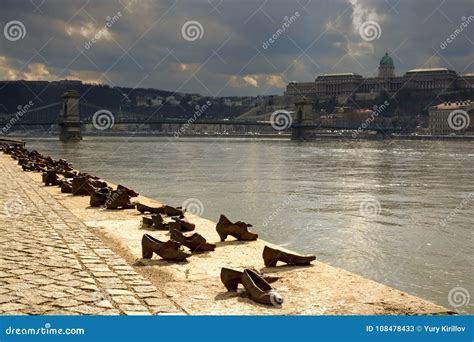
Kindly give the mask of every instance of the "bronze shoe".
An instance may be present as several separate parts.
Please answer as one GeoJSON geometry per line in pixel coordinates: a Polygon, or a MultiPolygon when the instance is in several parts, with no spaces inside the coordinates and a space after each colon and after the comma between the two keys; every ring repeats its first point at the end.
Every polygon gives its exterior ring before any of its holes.
{"type": "Polygon", "coordinates": [[[136,197],[140,194],[124,186],[119,184],[117,187],[117,190],[125,191],[130,197],[136,197]]]}
{"type": "Polygon", "coordinates": [[[169,228],[169,224],[165,223],[161,215],[159,214],[155,215],[152,215],[151,219],[153,223],[153,227],[156,229],[161,230],[168,230],[169,228]]]}
{"type": "Polygon", "coordinates": [[[252,225],[239,221],[232,223],[228,218],[221,214],[219,221],[216,226],[216,229],[220,237],[221,241],[225,241],[228,235],[234,236],[237,240],[246,241],[250,241],[258,239],[258,234],[248,231],[248,227],[252,227],[252,225]]]}
{"type": "Polygon", "coordinates": [[[142,227],[152,227],[154,223],[153,222],[152,218],[147,217],[143,217],[142,220],[142,227]]]}
{"type": "Polygon", "coordinates": [[[181,208],[176,208],[166,205],[159,207],[152,207],[139,203],[136,204],[136,209],[142,214],[149,212],[149,213],[156,214],[162,214],[168,216],[179,216],[180,218],[184,217],[184,212],[181,208]]]}
{"type": "Polygon", "coordinates": [[[68,181],[66,180],[61,183],[61,192],[64,193],[72,193],[72,184],[68,181]]]}
{"type": "Polygon", "coordinates": [[[117,208],[126,209],[130,209],[135,208],[135,205],[130,203],[130,197],[127,192],[120,189],[118,190],[115,190],[110,192],[106,201],[105,204],[106,209],[119,209],[117,208]]]}
{"type": "Polygon", "coordinates": [[[175,229],[181,231],[193,231],[195,228],[195,224],[189,222],[185,220],[174,217],[171,218],[175,221],[168,223],[170,229],[175,229]]]}
{"type": "Polygon", "coordinates": [[[49,170],[44,173],[42,179],[46,186],[54,185],[58,185],[59,184],[59,180],[57,174],[58,173],[54,170],[49,170]]]}
{"type": "Polygon", "coordinates": [[[142,254],[143,258],[152,258],[154,252],[162,258],[166,260],[182,261],[191,256],[192,254],[185,251],[181,249],[181,245],[178,241],[168,240],[167,242],[163,242],[155,238],[148,234],[144,234],[142,238],[142,254]]]}
{"type": "Polygon", "coordinates": [[[89,180],[89,177],[83,176],[77,176],[73,178],[72,183],[72,191],[73,195],[78,195],[89,196],[93,194],[95,190],[95,189],[92,185],[89,180]]]}
{"type": "Polygon", "coordinates": [[[97,190],[92,194],[90,198],[90,202],[89,202],[91,207],[98,207],[105,204],[109,195],[110,195],[111,189],[106,187],[97,190]]]}
{"type": "Polygon", "coordinates": [[[275,267],[278,261],[286,263],[290,265],[308,265],[317,258],[312,255],[303,256],[284,252],[276,249],[265,246],[262,254],[264,261],[265,267],[275,267]]]}
{"type": "Polygon", "coordinates": [[[146,213],[157,214],[164,213],[164,212],[161,207],[151,207],[140,203],[136,203],[136,209],[142,214],[146,213]]]}
{"type": "Polygon", "coordinates": [[[72,171],[64,171],[63,174],[64,177],[67,178],[72,178],[76,176],[76,173],[72,171]]]}
{"type": "MultiPolygon", "coordinates": [[[[229,292],[230,291],[237,291],[238,284],[242,284],[242,280],[243,272],[227,268],[222,268],[221,271],[220,277],[222,282],[229,292]]],[[[262,276],[263,279],[269,283],[276,282],[279,278],[280,277],[269,276],[262,276]]]]}
{"type": "Polygon", "coordinates": [[[242,277],[242,283],[247,292],[252,300],[259,303],[281,307],[283,299],[279,293],[266,281],[257,273],[255,271],[248,269],[244,269],[242,277]]]}
{"type": "Polygon", "coordinates": [[[170,237],[171,239],[179,242],[183,245],[187,247],[193,252],[213,251],[217,245],[213,244],[207,243],[206,239],[198,233],[194,233],[194,234],[188,237],[183,234],[179,231],[175,229],[170,229],[170,237]]]}
{"type": "Polygon", "coordinates": [[[178,208],[173,207],[168,205],[165,205],[159,209],[163,210],[162,211],[162,213],[166,215],[171,217],[173,216],[177,216],[180,218],[184,218],[184,210],[178,207],[178,208]]]}

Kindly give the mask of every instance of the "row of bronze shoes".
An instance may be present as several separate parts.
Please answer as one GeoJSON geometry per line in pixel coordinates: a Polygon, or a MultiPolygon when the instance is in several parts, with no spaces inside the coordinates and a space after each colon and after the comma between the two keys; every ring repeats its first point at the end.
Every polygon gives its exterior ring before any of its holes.
{"type": "MultiPolygon", "coordinates": [[[[142,226],[159,230],[170,230],[170,239],[165,242],[159,240],[149,234],[144,234],[142,238],[142,258],[151,259],[155,253],[163,259],[173,261],[183,261],[195,253],[201,253],[215,250],[216,245],[207,242],[205,238],[197,233],[187,236],[182,233],[195,230],[195,225],[184,220],[184,212],[169,212],[165,214],[163,207],[154,208],[138,203],[137,210],[142,214],[151,213],[152,217],[142,217],[142,226]],[[172,222],[165,223],[162,214],[171,216],[172,222]],[[184,251],[183,246],[189,248],[190,252],[184,251]]],[[[243,286],[248,296],[257,303],[281,307],[283,300],[282,296],[269,284],[278,281],[279,277],[266,276],[253,269],[235,270],[228,268],[222,268],[220,277],[222,282],[228,291],[237,291],[239,284],[243,286]]],[[[222,214],[215,228],[222,242],[230,235],[240,241],[252,241],[257,239],[259,235],[248,230],[251,225],[241,221],[233,222],[222,214]]],[[[265,245],[262,255],[265,267],[275,267],[279,261],[291,266],[299,266],[308,265],[317,258],[311,255],[306,256],[288,253],[265,245]]],[[[182,208],[172,208],[178,211],[182,208]]]]}
{"type": "MultiPolygon", "coordinates": [[[[42,172],[42,180],[46,186],[60,186],[61,192],[81,196],[90,196],[90,207],[104,207],[108,209],[137,209],[141,214],[149,216],[142,216],[142,226],[149,229],[169,231],[170,237],[168,241],[161,241],[149,234],[144,234],[141,241],[143,258],[150,259],[155,254],[165,260],[172,261],[184,261],[194,253],[210,252],[215,250],[216,244],[208,243],[204,237],[196,232],[189,236],[184,234],[195,230],[195,225],[185,218],[185,208],[175,207],[165,205],[158,207],[153,207],[138,203],[132,203],[131,198],[140,195],[134,191],[119,184],[115,190],[99,178],[74,170],[72,164],[63,159],[55,160],[36,151],[29,151],[19,145],[2,144],[1,149],[4,153],[8,154],[20,164],[24,171],[31,171],[42,172]],[[183,247],[189,248],[188,252],[183,247]],[[171,219],[166,221],[163,218],[171,219]]],[[[222,267],[220,279],[228,291],[237,291],[238,285],[242,284],[250,298],[258,303],[279,306],[283,303],[283,297],[269,284],[279,279],[276,277],[265,276],[252,269],[246,269],[239,271],[222,267]]],[[[222,214],[215,228],[221,241],[225,241],[229,235],[240,241],[252,241],[257,240],[258,234],[248,230],[253,225],[240,221],[232,222],[222,214]]],[[[265,245],[262,255],[266,267],[275,267],[279,261],[291,266],[298,266],[307,265],[316,259],[314,255],[304,256],[285,252],[265,245]]]]}
{"type": "Polygon", "coordinates": [[[119,184],[115,190],[98,177],[90,175],[86,173],[82,173],[74,169],[71,163],[63,159],[55,160],[48,156],[45,156],[36,151],[31,152],[19,145],[11,144],[3,144],[2,149],[5,154],[8,154],[17,161],[24,171],[42,172],[42,182],[47,186],[59,186],[62,193],[70,193],[77,196],[90,196],[90,206],[95,207],[104,206],[108,209],[135,209],[135,204],[131,203],[131,198],[139,195],[138,193],[119,184]]]}

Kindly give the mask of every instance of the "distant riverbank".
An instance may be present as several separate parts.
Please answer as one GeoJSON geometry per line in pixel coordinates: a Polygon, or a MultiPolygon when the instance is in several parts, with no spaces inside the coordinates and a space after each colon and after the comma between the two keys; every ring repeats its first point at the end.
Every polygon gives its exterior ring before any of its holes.
{"type": "MultiPolygon", "coordinates": [[[[208,138],[213,139],[217,138],[226,139],[230,138],[235,139],[248,139],[252,140],[267,139],[287,140],[291,139],[291,133],[271,134],[260,133],[248,134],[186,134],[177,138],[173,133],[141,132],[132,132],[121,131],[117,132],[102,132],[98,133],[92,132],[82,132],[83,137],[157,137],[173,139],[192,138],[208,138]]],[[[352,138],[352,132],[346,132],[337,134],[331,133],[324,133],[318,134],[313,137],[305,139],[301,141],[334,140],[368,141],[379,140],[401,140],[458,141],[474,141],[474,135],[395,135],[385,136],[372,134],[360,135],[356,138],[352,138]]],[[[32,130],[25,134],[12,134],[11,139],[19,139],[40,136],[44,138],[59,137],[59,132],[46,132],[32,130]]]]}

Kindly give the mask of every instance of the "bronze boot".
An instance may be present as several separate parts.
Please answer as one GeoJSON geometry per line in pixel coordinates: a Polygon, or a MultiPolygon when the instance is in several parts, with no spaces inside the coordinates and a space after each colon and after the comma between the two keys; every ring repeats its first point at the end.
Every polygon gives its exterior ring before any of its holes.
{"type": "Polygon", "coordinates": [[[155,238],[148,234],[144,234],[142,238],[142,254],[143,258],[151,258],[154,252],[162,258],[166,260],[182,261],[191,256],[192,254],[185,251],[181,249],[181,245],[178,241],[168,240],[167,242],[163,242],[155,238]]]}
{"type": "Polygon", "coordinates": [[[195,233],[188,237],[183,234],[179,231],[175,229],[170,229],[170,237],[171,239],[179,242],[183,245],[187,247],[193,252],[197,252],[212,251],[215,249],[216,245],[208,243],[204,237],[197,233],[195,233]]]}
{"type": "Polygon", "coordinates": [[[152,219],[148,217],[143,217],[142,220],[142,227],[152,227],[153,225],[154,224],[152,219]]]}
{"type": "Polygon", "coordinates": [[[64,193],[72,193],[72,184],[68,181],[66,180],[61,183],[61,192],[64,193]]]}
{"type": "Polygon", "coordinates": [[[54,185],[58,185],[59,184],[59,180],[57,174],[58,173],[54,170],[50,170],[43,173],[43,182],[44,182],[46,186],[54,185]]]}
{"type": "Polygon", "coordinates": [[[305,256],[288,253],[272,248],[265,246],[262,254],[264,261],[265,267],[275,267],[278,261],[286,263],[290,265],[308,265],[317,258],[312,255],[305,256]]]}
{"type": "Polygon", "coordinates": [[[169,228],[169,224],[165,223],[161,215],[159,214],[155,215],[152,215],[151,219],[153,223],[153,227],[156,229],[161,230],[168,230],[169,228]]]}
{"type": "Polygon", "coordinates": [[[252,300],[259,303],[281,307],[283,299],[279,293],[266,281],[256,272],[249,269],[245,269],[242,276],[242,283],[247,292],[252,300]]]}
{"type": "Polygon", "coordinates": [[[226,217],[223,215],[221,215],[219,221],[216,226],[216,229],[220,237],[221,241],[225,241],[228,235],[234,236],[237,240],[246,241],[250,241],[258,239],[258,234],[248,231],[248,227],[252,227],[252,225],[240,221],[233,223],[226,217]]]}
{"type": "Polygon", "coordinates": [[[110,195],[111,189],[109,188],[101,188],[96,191],[91,195],[90,200],[90,206],[93,207],[98,207],[105,204],[109,195],[110,195]]]}

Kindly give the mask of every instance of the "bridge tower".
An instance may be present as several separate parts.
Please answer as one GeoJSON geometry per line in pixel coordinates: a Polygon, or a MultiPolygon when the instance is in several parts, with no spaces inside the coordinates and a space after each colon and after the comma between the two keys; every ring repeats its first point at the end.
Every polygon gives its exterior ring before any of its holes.
{"type": "Polygon", "coordinates": [[[62,95],[63,101],[63,107],[59,124],[60,128],[60,140],[65,142],[70,141],[78,141],[82,140],[81,127],[79,106],[79,102],[80,94],[76,91],[72,90],[68,90],[62,95]]]}
{"type": "Polygon", "coordinates": [[[315,118],[312,111],[312,103],[303,97],[295,102],[296,110],[296,116],[292,126],[292,140],[304,140],[304,125],[310,124],[314,124],[316,120],[316,116],[315,118]]]}

